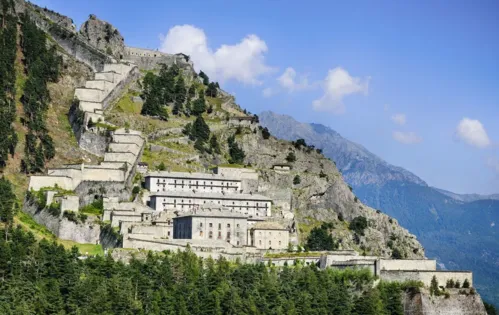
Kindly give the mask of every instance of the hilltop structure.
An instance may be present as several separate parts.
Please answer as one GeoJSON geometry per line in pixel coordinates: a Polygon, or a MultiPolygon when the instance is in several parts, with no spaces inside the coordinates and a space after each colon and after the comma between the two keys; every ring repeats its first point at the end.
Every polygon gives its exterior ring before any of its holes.
{"type": "MultiPolygon", "coordinates": [[[[28,198],[23,209],[61,238],[83,243],[102,243],[106,248],[121,247],[129,249],[166,250],[191,250],[201,257],[219,257],[251,263],[265,263],[277,266],[302,262],[325,268],[366,268],[383,280],[392,281],[418,280],[429,286],[433,277],[443,284],[448,280],[472,283],[472,272],[436,271],[436,261],[424,259],[424,251],[414,237],[386,215],[361,205],[342,180],[334,165],[311,146],[304,149],[273,139],[264,147],[260,141],[260,127],[254,117],[245,116],[235,107],[221,124],[225,129],[247,128],[250,139],[243,146],[248,155],[245,162],[259,166],[217,167],[210,173],[149,171],[145,162],[140,165],[141,176],[135,176],[148,140],[141,132],[106,122],[104,113],[141,74],[139,70],[151,70],[161,64],[176,65],[185,73],[194,74],[193,66],[188,56],[181,54],[171,55],[145,49],[126,47],[115,29],[91,16],[85,31],[76,32],[70,21],[52,12],[44,13],[41,9],[18,0],[20,6],[66,51],[95,71],[94,78],[75,90],[75,98],[70,111],[70,121],[81,148],[101,157],[102,161],[95,165],[81,164],[49,169],[46,175],[35,175],[30,177],[28,198]],[[300,229],[295,214],[302,210],[300,219],[318,209],[323,209],[322,214],[310,218],[317,221],[336,220],[344,227],[356,217],[365,214],[369,232],[362,243],[359,236],[344,228],[345,247],[353,243],[365,253],[369,250],[378,254],[360,255],[355,251],[316,252],[306,256],[287,252],[298,245],[300,229]],[[385,244],[392,238],[407,248],[404,261],[386,259],[393,247],[385,244]],[[102,203],[103,213],[86,221],[78,217],[80,208],[102,203]],[[290,153],[298,161],[292,165],[282,163],[290,153]],[[96,42],[94,37],[101,33],[106,42],[96,42]]],[[[227,104],[218,104],[221,109],[227,104]]]]}

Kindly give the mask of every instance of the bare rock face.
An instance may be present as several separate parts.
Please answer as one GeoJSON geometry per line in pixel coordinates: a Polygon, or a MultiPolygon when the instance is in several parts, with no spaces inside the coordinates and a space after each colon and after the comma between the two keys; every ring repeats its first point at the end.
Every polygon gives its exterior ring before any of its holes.
{"type": "Polygon", "coordinates": [[[86,37],[89,43],[100,50],[114,57],[118,60],[123,58],[125,50],[124,38],[116,28],[109,23],[101,20],[92,14],[86,22],[84,22],[80,28],[80,34],[86,37]]]}
{"type": "Polygon", "coordinates": [[[487,313],[481,299],[480,295],[476,294],[473,289],[446,289],[447,296],[443,295],[439,296],[431,296],[427,289],[420,289],[420,292],[406,292],[403,297],[404,310],[404,314],[409,315],[439,315],[456,314],[479,315],[486,315],[487,313]]]}
{"type": "MultiPolygon", "coordinates": [[[[277,212],[289,210],[293,211],[293,221],[289,224],[297,227],[298,235],[303,241],[311,227],[320,225],[320,222],[332,222],[334,226],[332,233],[337,240],[341,240],[340,249],[354,249],[362,253],[377,255],[384,257],[411,258],[424,258],[424,249],[414,236],[399,224],[396,220],[378,210],[366,206],[354,195],[351,189],[344,181],[341,174],[333,162],[315,149],[304,147],[295,147],[290,142],[277,139],[273,137],[264,140],[258,128],[252,131],[245,129],[236,139],[246,153],[245,162],[252,165],[260,173],[259,192],[275,199],[274,208],[277,212]],[[364,217],[368,224],[363,233],[357,233],[349,228],[349,224],[355,217],[364,217]],[[288,164],[293,168],[288,172],[276,172],[272,169],[274,164],[288,164]],[[295,159],[290,162],[288,157],[291,152],[295,159]],[[299,181],[294,179],[299,176],[299,181]]],[[[230,130],[222,130],[221,143],[226,143],[225,138],[234,132],[230,130]]]]}

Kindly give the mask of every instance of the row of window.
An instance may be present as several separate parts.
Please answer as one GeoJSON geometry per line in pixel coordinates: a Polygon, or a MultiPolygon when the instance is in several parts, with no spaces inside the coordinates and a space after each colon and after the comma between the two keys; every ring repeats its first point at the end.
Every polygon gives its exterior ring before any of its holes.
{"type": "MultiPolygon", "coordinates": [[[[226,240],[230,240],[231,236],[231,232],[227,232],[226,236],[226,240]]],[[[213,237],[213,231],[209,231],[208,236],[209,239],[212,239],[213,237]]],[[[222,239],[222,232],[220,231],[219,230],[217,239],[222,239]]],[[[200,237],[203,237],[204,234],[203,231],[200,231],[200,237]]],[[[236,237],[240,237],[240,232],[236,232],[236,237]]]]}
{"type": "MultiPolygon", "coordinates": [[[[222,224],[220,222],[218,225],[219,230],[220,229],[221,229],[222,224]]],[[[213,227],[213,223],[209,223],[209,226],[210,228],[213,227]]],[[[230,228],[231,227],[230,223],[227,223],[227,228],[230,228]]],[[[199,226],[202,228],[203,227],[203,223],[201,222],[199,226]]],[[[236,224],[236,227],[239,228],[240,226],[240,224],[236,224]]]]}
{"type": "MultiPolygon", "coordinates": [[[[236,182],[230,182],[224,183],[222,180],[221,184],[222,186],[226,185],[226,187],[234,186],[238,186],[238,183],[236,182]]],[[[173,185],[184,185],[184,180],[181,180],[181,182],[177,183],[177,179],[176,181],[175,179],[173,185]]],[[[195,181],[195,184],[191,181],[189,180],[188,184],[198,186],[199,184],[200,186],[199,181],[195,181]]],[[[161,181],[160,179],[157,180],[157,184],[165,184],[167,183],[165,179],[163,179],[162,183],[161,181]]],[[[207,185],[205,180],[204,180],[202,185],[207,185]]],[[[213,185],[213,181],[212,182],[211,180],[210,185],[213,185]]],[[[216,181],[219,182],[221,181],[216,181]]]]}
{"type": "MultiPolygon", "coordinates": [[[[268,207],[268,203],[263,203],[263,205],[257,202],[256,205],[251,205],[251,207],[263,208],[267,209],[268,207]]],[[[239,204],[237,205],[236,206],[235,201],[233,201],[232,204],[233,206],[238,207],[242,207],[244,206],[239,204]]],[[[177,201],[175,198],[173,201],[173,205],[176,206],[177,202],[177,201]]],[[[163,202],[163,206],[167,204],[166,197],[163,202]]],[[[182,199],[180,203],[179,201],[179,204],[184,204],[184,200],[182,199]]],[[[190,205],[192,202],[192,200],[190,199],[188,201],[190,205]]],[[[208,202],[205,200],[204,199],[203,204],[205,204],[208,202]]],[[[250,206],[248,201],[247,203],[246,201],[246,206],[250,206]]],[[[218,204],[221,204],[221,202],[222,201],[218,200],[218,204]]]]}
{"type": "MultiPolygon", "coordinates": [[[[268,243],[269,243],[269,246],[273,245],[272,244],[272,242],[270,239],[268,243]]],[[[259,240],[259,245],[262,245],[262,240],[259,240]]],[[[278,245],[281,245],[282,242],[280,241],[278,241],[278,245]]]]}

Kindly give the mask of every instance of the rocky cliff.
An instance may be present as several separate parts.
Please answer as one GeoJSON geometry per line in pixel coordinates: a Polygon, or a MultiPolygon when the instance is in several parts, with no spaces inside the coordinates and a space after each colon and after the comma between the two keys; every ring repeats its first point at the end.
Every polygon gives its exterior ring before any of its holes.
{"type": "Polygon", "coordinates": [[[88,20],[82,24],[79,31],[88,41],[91,45],[110,55],[114,56],[118,60],[122,59],[124,54],[125,49],[124,38],[117,29],[108,22],[98,19],[95,15],[91,14],[88,20]]]}

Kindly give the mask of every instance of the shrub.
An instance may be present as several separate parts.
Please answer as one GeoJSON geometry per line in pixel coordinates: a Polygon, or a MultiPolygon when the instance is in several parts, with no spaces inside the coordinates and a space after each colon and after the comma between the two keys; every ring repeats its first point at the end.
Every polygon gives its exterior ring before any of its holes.
{"type": "Polygon", "coordinates": [[[328,176],[323,172],[323,171],[322,169],[319,175],[320,178],[324,178],[328,176]]]}
{"type": "Polygon", "coordinates": [[[354,202],[357,203],[358,202],[358,198],[356,195],[354,198],[354,202]]]}
{"type": "Polygon", "coordinates": [[[351,192],[353,192],[353,188],[349,185],[348,187],[351,192]]]}
{"type": "Polygon", "coordinates": [[[59,217],[61,213],[61,205],[58,203],[54,202],[52,203],[51,203],[47,209],[50,214],[55,217],[59,217]]]}
{"type": "Polygon", "coordinates": [[[338,216],[338,220],[340,221],[344,221],[344,217],[342,213],[339,213],[338,216]]]}
{"type": "Polygon", "coordinates": [[[292,143],[296,149],[301,149],[301,147],[306,147],[307,145],[304,139],[297,139],[296,141],[292,142],[292,143]]]}
{"type": "Polygon", "coordinates": [[[329,229],[331,225],[325,224],[323,223],[320,227],[316,227],[312,229],[307,239],[307,242],[305,248],[308,250],[316,251],[325,250],[334,250],[338,248],[338,244],[334,240],[330,233],[329,229]]]}
{"type": "Polygon", "coordinates": [[[268,127],[267,129],[266,127],[262,129],[262,136],[264,140],[265,138],[265,140],[270,138],[271,135],[268,129],[268,127]]]}
{"type": "Polygon", "coordinates": [[[398,248],[394,248],[392,252],[391,258],[392,257],[394,259],[402,259],[403,257],[403,256],[399,249],[398,248]]]}
{"type": "Polygon", "coordinates": [[[461,288],[461,284],[459,280],[458,279],[455,283],[455,286],[453,287],[457,288],[461,288]]]}
{"type": "Polygon", "coordinates": [[[467,280],[469,279],[465,279],[462,286],[464,288],[470,288],[470,282],[467,280]]]}
{"type": "Polygon", "coordinates": [[[162,171],[166,170],[166,166],[165,166],[164,162],[162,162],[158,165],[157,169],[160,171],[162,171]]]}
{"type": "Polygon", "coordinates": [[[444,293],[445,299],[449,299],[450,297],[450,293],[448,292],[446,292],[444,293]]]}
{"type": "Polygon", "coordinates": [[[452,279],[449,279],[446,283],[446,288],[454,288],[455,283],[454,282],[452,279]]]}
{"type": "Polygon", "coordinates": [[[63,212],[63,217],[72,222],[77,223],[78,223],[78,219],[76,213],[72,211],[67,210],[63,212]]]}
{"type": "Polygon", "coordinates": [[[300,184],[301,183],[301,179],[299,175],[296,175],[293,180],[293,184],[296,185],[300,184]]]}
{"type": "Polygon", "coordinates": [[[438,279],[437,281],[436,276],[433,276],[431,281],[430,288],[430,295],[434,295],[439,296],[440,294],[440,292],[438,284],[438,279]]]}
{"type": "Polygon", "coordinates": [[[358,234],[363,236],[364,234],[364,230],[367,228],[368,224],[367,220],[365,217],[361,216],[356,216],[350,223],[350,229],[358,234]]]}
{"type": "Polygon", "coordinates": [[[289,152],[286,158],[286,162],[287,160],[290,164],[291,163],[296,161],[296,156],[294,152],[292,151],[290,152],[289,152]]]}
{"type": "Polygon", "coordinates": [[[132,194],[136,195],[137,194],[140,192],[140,187],[138,186],[134,186],[132,190],[132,194]]]}

